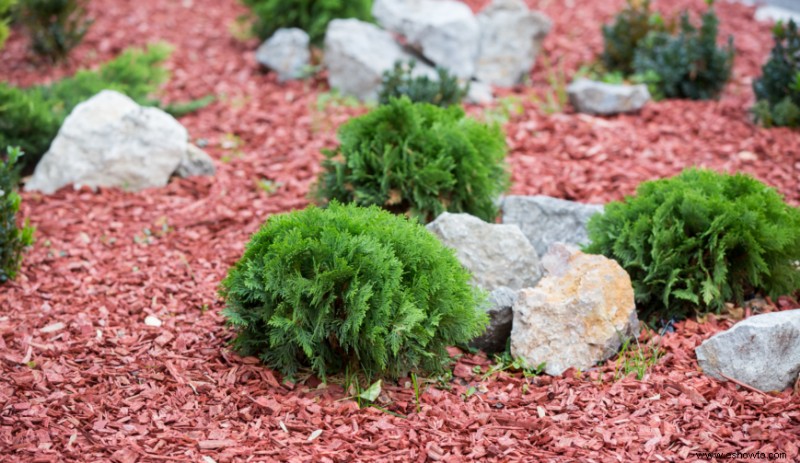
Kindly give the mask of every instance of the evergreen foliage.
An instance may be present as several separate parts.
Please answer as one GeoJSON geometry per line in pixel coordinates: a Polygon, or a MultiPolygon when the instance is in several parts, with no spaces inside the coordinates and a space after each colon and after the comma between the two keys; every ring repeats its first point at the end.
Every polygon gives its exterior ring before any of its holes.
{"type": "Polygon", "coordinates": [[[775,190],[744,174],[729,175],[706,170],[687,169],[676,177],[642,183],[638,188],[636,195],[607,205],[604,214],[593,217],[588,224],[590,243],[585,250],[615,259],[630,275],[642,319],[653,317],[665,319],[687,317],[693,312],[719,311],[727,301],[741,303],[745,297],[757,291],[773,297],[794,292],[800,287],[800,210],[787,205],[775,190]]]}
{"type": "Polygon", "coordinates": [[[762,68],[762,75],[754,81],[753,86],[754,92],[758,101],[753,110],[757,120],[766,127],[777,126],[800,127],[800,36],[796,22],[790,20],[788,24],[777,23],[773,31],[775,43],[768,61],[762,68]]]}
{"type": "Polygon", "coordinates": [[[32,50],[37,54],[56,61],[66,58],[70,51],[81,42],[92,22],[86,18],[85,0],[18,0],[18,5],[16,9],[16,16],[25,28],[30,38],[32,50]]]}
{"type": "Polygon", "coordinates": [[[10,29],[9,24],[10,24],[11,8],[15,5],[16,0],[0,0],[0,51],[4,46],[6,41],[10,33],[10,29]]]}
{"type": "Polygon", "coordinates": [[[220,292],[228,303],[223,315],[238,330],[233,346],[245,355],[258,355],[267,365],[291,376],[301,367],[309,367],[322,378],[336,372],[363,373],[370,377],[384,374],[396,379],[415,369],[438,372],[449,361],[446,346],[467,342],[485,329],[487,315],[477,307],[486,297],[467,283],[471,275],[459,264],[452,250],[447,249],[421,225],[374,207],[365,208],[333,202],[326,208],[310,207],[304,210],[272,216],[252,238],[243,256],[230,270],[220,292]]]}
{"type": "Polygon", "coordinates": [[[5,161],[0,161],[0,284],[14,278],[19,270],[24,248],[33,244],[33,228],[26,223],[21,229],[18,225],[17,214],[19,210],[21,199],[15,190],[16,184],[18,183],[19,169],[17,162],[22,153],[18,147],[8,147],[5,161]]]}
{"type": "Polygon", "coordinates": [[[495,200],[510,184],[504,160],[507,149],[503,132],[499,126],[484,124],[465,116],[463,109],[457,106],[442,108],[426,103],[413,103],[405,96],[380,106],[363,116],[351,119],[338,130],[340,145],[336,150],[325,151],[326,158],[315,193],[320,200],[337,200],[341,202],[354,202],[360,205],[377,205],[395,213],[404,213],[427,223],[443,212],[466,212],[492,223],[498,212],[495,200]]]}
{"type": "Polygon", "coordinates": [[[295,27],[307,32],[312,43],[319,45],[323,42],[328,24],[332,19],[354,18],[366,21],[371,21],[372,0],[242,0],[243,4],[250,8],[256,17],[253,27],[253,32],[262,39],[267,39],[279,29],[295,27]]]}
{"type": "Polygon", "coordinates": [[[468,90],[468,86],[462,87],[459,83],[458,79],[443,68],[437,68],[438,79],[433,79],[426,75],[414,75],[415,61],[405,64],[396,61],[393,69],[384,73],[382,83],[382,88],[379,97],[380,104],[387,104],[393,98],[398,98],[405,95],[413,102],[423,102],[443,107],[460,104],[468,90]]]}
{"type": "Polygon", "coordinates": [[[634,73],[633,64],[634,55],[639,44],[650,32],[668,32],[668,28],[660,14],[651,11],[650,0],[627,0],[627,6],[616,16],[613,24],[602,26],[602,33],[604,40],[604,48],[600,59],[606,71],[612,73],[616,72],[629,75],[634,73]]]}
{"type": "Polygon", "coordinates": [[[699,29],[692,24],[686,11],[681,15],[679,32],[676,36],[665,32],[651,32],[640,42],[636,49],[633,63],[634,73],[643,76],[655,76],[648,82],[654,89],[656,94],[668,98],[685,98],[699,100],[716,98],[721,92],[731,75],[734,54],[733,38],[729,37],[727,48],[722,48],[717,46],[718,19],[713,8],[713,1],[708,0],[709,8],[702,16],[702,23],[699,29]]]}

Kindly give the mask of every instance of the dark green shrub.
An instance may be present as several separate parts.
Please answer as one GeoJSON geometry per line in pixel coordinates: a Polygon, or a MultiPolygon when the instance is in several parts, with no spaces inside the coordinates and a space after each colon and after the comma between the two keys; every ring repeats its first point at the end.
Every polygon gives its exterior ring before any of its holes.
{"type": "Polygon", "coordinates": [[[92,22],[86,18],[85,0],[19,0],[16,10],[16,16],[26,30],[30,38],[32,50],[37,54],[55,61],[66,58],[70,51],[81,42],[92,22]]]}
{"type": "Polygon", "coordinates": [[[713,1],[708,0],[709,8],[702,16],[702,26],[698,29],[690,22],[688,13],[684,12],[681,16],[679,33],[675,36],[665,32],[651,32],[640,42],[636,49],[633,65],[634,72],[641,76],[652,76],[648,82],[656,95],[668,98],[685,98],[699,100],[716,98],[721,92],[730,77],[733,61],[733,38],[729,37],[727,48],[721,48],[717,46],[718,19],[713,9],[713,1]]]}
{"type": "Polygon", "coordinates": [[[341,202],[354,202],[360,205],[377,205],[396,213],[405,213],[424,222],[430,221],[444,211],[469,213],[491,223],[497,215],[495,200],[510,184],[504,161],[507,149],[503,132],[498,125],[486,125],[465,116],[463,109],[457,106],[442,108],[424,103],[413,103],[405,96],[380,106],[363,116],[352,119],[340,128],[338,134],[340,145],[336,150],[325,151],[326,158],[315,194],[322,201],[335,199],[341,202]]]}
{"type": "Polygon", "coordinates": [[[242,257],[230,270],[220,290],[228,303],[223,313],[238,332],[233,344],[243,355],[258,355],[267,365],[291,376],[301,367],[309,367],[321,377],[340,371],[361,372],[368,376],[385,375],[397,378],[416,368],[437,372],[449,361],[446,346],[467,342],[483,331],[487,322],[486,314],[477,308],[484,296],[468,285],[470,276],[453,254],[421,225],[373,207],[365,208],[333,202],[325,209],[313,207],[270,217],[265,225],[253,236],[242,257]]]}
{"type": "Polygon", "coordinates": [[[768,127],[777,126],[800,127],[800,36],[797,25],[793,20],[786,25],[778,22],[773,30],[775,44],[771,52],[769,61],[762,67],[762,75],[754,81],[753,86],[754,92],[758,101],[753,111],[758,122],[768,127]]]}
{"type": "Polygon", "coordinates": [[[591,243],[585,250],[615,259],[630,274],[640,312],[645,317],[685,317],[694,312],[719,311],[727,301],[741,303],[746,296],[758,291],[772,297],[791,293],[800,287],[800,273],[797,266],[800,259],[800,210],[787,205],[775,190],[744,174],[728,175],[706,170],[689,169],[674,178],[645,182],[638,187],[636,195],[607,205],[604,214],[593,217],[588,225],[591,243]]]}
{"type": "Polygon", "coordinates": [[[334,19],[345,18],[354,18],[366,21],[371,21],[372,0],[242,0],[243,4],[250,8],[256,17],[253,27],[254,33],[263,39],[270,37],[277,29],[294,27],[302,29],[309,34],[311,42],[318,45],[322,43],[329,22],[334,19]]]}
{"type": "Polygon", "coordinates": [[[640,42],[651,32],[667,32],[668,28],[660,14],[650,11],[650,0],[627,0],[627,6],[616,16],[613,24],[602,26],[602,33],[604,40],[604,48],[600,58],[605,71],[612,73],[617,72],[627,75],[634,74],[633,61],[636,50],[640,42]]]}
{"type": "Polygon", "coordinates": [[[16,0],[0,0],[0,51],[4,46],[6,41],[10,33],[10,29],[9,27],[10,21],[11,9],[14,5],[16,0]]]}
{"type": "Polygon", "coordinates": [[[400,62],[395,63],[393,70],[384,72],[382,83],[382,87],[379,97],[380,104],[387,104],[391,99],[406,96],[413,102],[423,102],[443,107],[460,104],[468,90],[468,86],[462,87],[459,83],[458,79],[443,68],[437,68],[438,80],[432,79],[425,75],[414,75],[415,61],[407,64],[400,62]]]}
{"type": "Polygon", "coordinates": [[[15,277],[19,269],[24,249],[33,243],[33,228],[26,223],[21,229],[18,225],[17,214],[19,210],[21,198],[15,191],[18,182],[19,170],[17,162],[22,153],[18,147],[8,147],[5,161],[0,160],[0,283],[3,283],[15,277]]]}

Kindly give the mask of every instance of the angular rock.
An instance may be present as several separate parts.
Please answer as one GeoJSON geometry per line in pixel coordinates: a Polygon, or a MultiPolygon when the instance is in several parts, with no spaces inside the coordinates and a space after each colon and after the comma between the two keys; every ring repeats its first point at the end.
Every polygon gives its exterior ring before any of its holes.
{"type": "Polygon", "coordinates": [[[611,115],[638,111],[651,99],[647,86],[643,84],[636,85],[610,84],[581,78],[574,81],[567,88],[569,99],[574,108],[579,112],[594,115],[611,115]]]}
{"type": "Polygon", "coordinates": [[[376,0],[373,5],[372,13],[376,20],[386,29],[404,36],[408,44],[419,51],[423,56],[437,65],[446,69],[459,78],[466,79],[471,78],[474,72],[480,34],[478,22],[471,10],[466,4],[455,0],[376,0]]]}
{"type": "Polygon", "coordinates": [[[66,185],[98,187],[118,187],[130,190],[135,190],[166,185],[172,173],[176,171],[188,148],[188,137],[186,129],[170,115],[160,109],[140,106],[126,96],[114,91],[105,90],[77,106],[65,120],[50,148],[36,167],[34,174],[26,186],[26,190],[37,190],[49,194],[66,185]]]}
{"type": "Polygon", "coordinates": [[[614,261],[603,256],[585,254],[570,246],[555,243],[543,260],[545,275],[535,288],[525,288],[519,291],[513,310],[513,325],[511,333],[511,354],[522,358],[529,365],[535,366],[545,363],[545,373],[558,376],[567,369],[572,367],[584,370],[613,356],[619,349],[625,338],[637,335],[639,326],[631,283],[628,274],[614,261]]]}
{"type": "Polygon", "coordinates": [[[594,214],[603,212],[603,205],[590,205],[544,196],[508,196],[502,199],[501,207],[503,224],[517,225],[533,245],[540,256],[545,254],[552,243],[558,242],[576,245],[588,244],[588,237],[586,226],[589,220],[594,214]]]}
{"type": "MultiPolygon", "coordinates": [[[[326,33],[324,63],[328,69],[328,81],[330,86],[337,89],[344,95],[353,96],[365,101],[374,101],[378,99],[383,73],[392,69],[396,61],[406,62],[415,58],[397,44],[390,33],[380,29],[372,24],[354,19],[338,19],[330,22],[326,33]]],[[[418,62],[414,69],[415,74],[424,74],[435,75],[434,70],[418,62]]]]}
{"type": "Polygon", "coordinates": [[[216,173],[216,169],[212,159],[207,153],[195,145],[190,143],[184,156],[175,172],[176,175],[182,178],[186,178],[196,176],[212,176],[216,173]]]}
{"type": "Polygon", "coordinates": [[[800,373],[800,309],[785,311],[755,315],[739,322],[731,328],[708,339],[695,349],[699,365],[706,374],[722,381],[726,381],[726,376],[766,392],[783,390],[795,384],[800,373]]]}
{"type": "Polygon", "coordinates": [[[489,295],[487,307],[485,309],[489,315],[490,320],[486,332],[482,335],[469,342],[470,346],[482,350],[487,353],[496,353],[504,351],[512,329],[513,313],[513,305],[517,297],[517,291],[511,289],[507,287],[501,287],[492,291],[489,295]]]}
{"type": "Polygon", "coordinates": [[[524,76],[531,70],[540,51],[542,42],[553,26],[551,20],[542,13],[531,11],[523,0],[495,0],[480,12],[477,17],[480,27],[480,41],[476,64],[475,76],[478,80],[501,87],[510,87],[521,82],[524,76]]]}
{"type": "Polygon", "coordinates": [[[279,81],[298,79],[303,77],[310,63],[309,36],[305,31],[297,28],[280,28],[256,50],[256,58],[259,63],[277,73],[279,81]]]}
{"type": "Polygon", "coordinates": [[[504,286],[515,290],[533,286],[541,279],[542,271],[537,253],[519,229],[514,225],[489,224],[476,217],[462,213],[455,214],[445,212],[427,225],[427,229],[436,235],[445,246],[455,249],[457,257],[463,266],[473,274],[472,283],[480,288],[490,291],[504,286]]]}

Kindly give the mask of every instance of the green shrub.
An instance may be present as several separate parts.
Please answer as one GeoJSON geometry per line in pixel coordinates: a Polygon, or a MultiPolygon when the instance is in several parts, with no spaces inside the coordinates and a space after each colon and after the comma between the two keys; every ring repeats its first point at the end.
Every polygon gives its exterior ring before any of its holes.
{"type": "Polygon", "coordinates": [[[37,54],[56,61],[66,58],[70,51],[81,42],[92,22],[86,18],[85,0],[19,0],[16,10],[16,16],[26,30],[30,38],[32,50],[37,54]]]}
{"type": "Polygon", "coordinates": [[[105,89],[116,90],[126,94],[141,104],[159,103],[149,98],[167,77],[167,73],[161,66],[171,50],[165,44],[150,45],[146,50],[129,49],[113,60],[100,66],[97,71],[81,70],[71,77],[60,80],[48,86],[40,86],[22,89],[0,82],[0,146],[19,146],[27,154],[23,159],[26,169],[34,166],[49,147],[64,120],[76,105],[105,89]]]}
{"type": "Polygon", "coordinates": [[[379,104],[387,104],[393,98],[398,98],[405,95],[413,102],[423,102],[443,107],[460,104],[468,90],[468,86],[462,87],[459,83],[458,79],[443,68],[437,68],[438,80],[430,78],[426,75],[414,75],[415,61],[405,64],[399,62],[395,63],[393,70],[384,72],[381,92],[379,96],[379,104]]]}
{"type": "Polygon", "coordinates": [[[615,259],[630,274],[640,312],[644,317],[685,317],[694,312],[720,311],[726,301],[741,303],[745,297],[757,291],[773,297],[791,293],[800,287],[800,273],[797,266],[800,259],[800,210],[787,205],[775,190],[744,174],[728,175],[706,170],[689,169],[674,178],[645,182],[638,187],[636,195],[607,205],[604,214],[593,217],[588,225],[591,243],[585,250],[615,259]]]}
{"type": "Polygon", "coordinates": [[[483,331],[487,322],[486,314],[477,308],[485,296],[467,284],[470,276],[450,251],[421,225],[373,207],[365,208],[333,202],[325,209],[313,207],[271,217],[252,238],[243,256],[230,270],[220,292],[228,303],[223,315],[238,331],[233,346],[245,355],[258,355],[267,365],[291,376],[301,367],[309,367],[321,377],[340,371],[400,377],[415,369],[438,371],[449,361],[446,346],[467,342],[483,331]]]}
{"type": "Polygon", "coordinates": [[[14,5],[16,0],[0,0],[0,51],[4,46],[6,41],[10,33],[9,25],[10,21],[11,10],[14,5]]]}
{"type": "Polygon", "coordinates": [[[315,194],[322,201],[335,199],[341,202],[354,202],[360,205],[378,205],[396,213],[405,213],[424,222],[430,221],[444,211],[469,213],[491,223],[497,215],[496,198],[508,188],[509,180],[504,161],[507,149],[503,132],[498,125],[486,125],[465,116],[463,109],[457,106],[442,108],[424,103],[413,103],[405,96],[380,106],[363,116],[351,119],[338,130],[340,145],[336,150],[325,150],[326,159],[315,194]]]}
{"type": "Polygon", "coordinates": [[[329,22],[334,19],[345,18],[354,18],[366,21],[371,21],[372,0],[241,0],[245,5],[250,8],[256,17],[253,27],[253,32],[262,39],[266,39],[279,29],[294,27],[302,29],[309,34],[311,42],[318,45],[322,43],[329,22]]]}
{"type": "Polygon", "coordinates": [[[733,38],[729,37],[727,48],[717,47],[718,19],[713,9],[713,1],[708,0],[709,8],[702,16],[702,26],[698,29],[690,22],[688,13],[684,12],[681,16],[679,33],[675,36],[665,32],[650,32],[637,46],[634,58],[633,67],[635,74],[642,76],[652,76],[648,82],[656,95],[668,98],[685,98],[699,100],[716,98],[721,92],[730,77],[733,61],[733,38]]]}
{"type": "Polygon", "coordinates": [[[636,50],[640,42],[651,32],[668,32],[668,28],[660,14],[650,11],[650,0],[627,0],[627,6],[616,16],[613,24],[602,26],[602,33],[604,40],[604,47],[600,58],[605,71],[612,73],[617,72],[627,75],[634,74],[633,61],[636,50]]]}
{"type": "Polygon", "coordinates": [[[788,25],[778,22],[773,30],[775,44],[771,52],[769,61],[762,67],[762,76],[755,80],[753,84],[754,92],[758,101],[753,110],[757,121],[768,127],[777,126],[800,127],[800,36],[796,22],[790,20],[788,25]]]}
{"type": "Polygon", "coordinates": [[[22,154],[19,148],[8,147],[5,161],[0,160],[0,283],[3,283],[15,277],[20,267],[23,252],[25,247],[30,246],[33,242],[33,228],[26,224],[20,229],[17,222],[17,214],[19,210],[21,200],[15,189],[18,182],[19,168],[17,161],[22,154]]]}

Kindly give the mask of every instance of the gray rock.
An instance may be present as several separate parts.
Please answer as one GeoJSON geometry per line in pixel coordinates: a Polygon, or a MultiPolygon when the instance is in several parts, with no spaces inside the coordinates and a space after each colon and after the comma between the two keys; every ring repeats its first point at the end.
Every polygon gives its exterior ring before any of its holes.
{"type": "Polygon", "coordinates": [[[190,143],[184,157],[175,172],[175,175],[184,178],[196,176],[212,176],[216,173],[216,169],[212,159],[207,153],[196,146],[190,143]]]}
{"type": "MultiPolygon", "coordinates": [[[[376,101],[381,87],[383,72],[392,69],[396,61],[406,62],[415,58],[397,44],[390,33],[383,30],[372,24],[354,19],[336,19],[329,23],[325,38],[325,48],[324,63],[328,69],[328,81],[330,86],[339,90],[342,94],[356,97],[365,101],[376,101]]],[[[418,62],[414,69],[415,74],[436,75],[431,68],[418,62]]]]}
{"type": "Polygon", "coordinates": [[[474,72],[480,34],[478,22],[471,10],[466,4],[455,0],[376,0],[373,5],[372,13],[378,22],[386,29],[404,36],[408,44],[419,51],[427,59],[462,79],[471,78],[474,72]]]}
{"type": "Polygon", "coordinates": [[[638,85],[610,84],[580,78],[574,81],[567,88],[570,102],[578,112],[594,115],[612,115],[639,111],[650,99],[650,95],[646,85],[642,84],[638,85]]]}
{"type": "Polygon", "coordinates": [[[502,87],[510,87],[519,83],[532,68],[541,48],[542,41],[552,28],[552,22],[542,13],[531,11],[523,0],[495,0],[477,15],[480,26],[480,42],[475,75],[478,80],[502,87]]]}
{"type": "Polygon", "coordinates": [[[126,96],[114,91],[105,90],[77,106],[65,120],[50,148],[36,167],[34,174],[26,186],[26,190],[37,190],[49,194],[66,185],[98,187],[118,187],[130,190],[135,190],[166,185],[170,177],[176,170],[188,151],[187,130],[170,115],[160,109],[140,106],[126,96]]]}
{"type": "Polygon", "coordinates": [[[455,249],[457,257],[463,266],[473,274],[472,283],[485,290],[490,291],[502,287],[506,287],[516,290],[521,288],[534,286],[541,278],[542,270],[536,251],[519,229],[515,225],[490,224],[468,214],[457,214],[445,212],[427,225],[427,229],[436,235],[445,246],[455,249]]]}
{"type": "Polygon", "coordinates": [[[256,60],[264,66],[276,72],[280,82],[304,77],[310,64],[309,37],[305,31],[297,28],[280,28],[256,50],[256,60]]]}
{"type": "Polygon", "coordinates": [[[576,245],[588,244],[588,237],[586,226],[589,220],[594,214],[603,212],[603,205],[590,205],[544,196],[508,196],[502,199],[501,207],[503,224],[517,225],[535,248],[539,255],[544,255],[552,243],[558,242],[576,245]]]}
{"type": "Polygon", "coordinates": [[[511,354],[520,357],[531,367],[545,363],[545,373],[558,376],[570,367],[584,370],[613,356],[619,349],[625,338],[637,335],[639,326],[631,283],[628,274],[614,261],[603,256],[585,254],[567,245],[555,244],[543,259],[546,264],[546,274],[535,288],[525,288],[519,291],[517,299],[513,307],[513,325],[511,333],[511,354]]]}
{"type": "Polygon", "coordinates": [[[800,309],[786,311],[767,313],[750,317],[738,323],[728,330],[717,334],[705,341],[695,349],[699,365],[706,374],[722,381],[726,381],[726,376],[763,391],[781,391],[793,385],[800,375],[800,309]]]}
{"type": "Polygon", "coordinates": [[[489,315],[490,321],[485,333],[469,342],[470,346],[482,350],[487,353],[496,353],[504,351],[512,329],[513,313],[512,307],[517,297],[517,291],[511,289],[506,287],[501,287],[494,290],[489,294],[488,305],[485,309],[489,315]]]}
{"type": "Polygon", "coordinates": [[[466,96],[466,101],[475,104],[488,104],[494,101],[493,90],[491,86],[485,83],[477,81],[470,82],[468,92],[466,96]]]}

